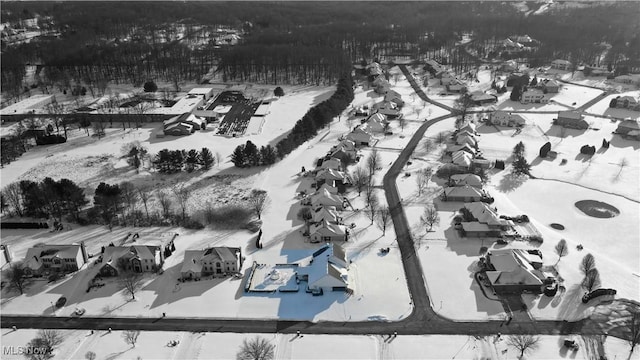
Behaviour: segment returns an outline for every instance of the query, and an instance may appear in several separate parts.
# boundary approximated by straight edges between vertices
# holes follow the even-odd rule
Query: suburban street
[[[345,322],[327,321],[316,322],[302,321],[202,318],[181,318],[165,317],[161,318],[133,317],[112,318],[108,317],[69,317],[1,315],[1,328],[23,328],[54,329],[121,330],[134,329],[150,331],[234,332],[239,333],[294,333],[298,331],[305,334],[389,334],[395,332],[402,335],[434,334],[471,335],[485,336],[499,333],[506,334],[532,334],[551,335],[568,334],[599,335],[605,333],[595,321],[587,319],[576,322],[558,321],[535,321],[522,316],[515,317],[508,325],[503,321],[454,321],[440,316],[435,312],[427,289],[425,276],[410,233],[407,219],[400,198],[396,184],[396,180],[416,147],[427,131],[432,125],[455,116],[457,110],[429,99],[416,82],[404,65],[399,66],[421,99],[451,112],[450,113],[424,122],[414,134],[407,145],[400,153],[388,172],[384,175],[383,187],[392,218],[413,307],[412,313],[404,319],[396,322],[376,321]]]

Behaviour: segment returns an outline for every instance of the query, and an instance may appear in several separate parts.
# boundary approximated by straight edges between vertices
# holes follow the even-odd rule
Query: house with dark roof
[[[27,276],[40,276],[47,272],[73,272],[78,270],[86,263],[88,258],[84,243],[77,245],[38,245],[27,250],[24,262],[24,269]]]
[[[566,71],[571,69],[572,65],[573,64],[569,61],[562,59],[556,59],[551,62],[551,66],[553,69],[564,70]]]
[[[493,125],[513,127],[520,127],[525,125],[526,121],[521,115],[503,111],[496,111],[491,114],[489,118],[488,123]]]
[[[543,92],[544,93],[558,93],[560,88],[560,84],[555,80],[553,79],[544,79],[540,81],[539,81],[537,85]]]
[[[486,104],[495,103],[497,102],[497,96],[492,94],[488,94],[481,91],[475,91],[470,94],[470,99],[474,104],[479,106],[482,105]]]
[[[569,128],[582,129],[588,129],[589,125],[583,118],[582,114],[576,111],[559,111],[557,119],[555,120],[555,124],[561,126]]]
[[[637,120],[624,120],[617,126],[616,133],[626,138],[634,140],[640,140],[640,122]]]
[[[184,258],[181,270],[181,280],[194,280],[206,276],[220,277],[239,272],[242,267],[242,256],[240,248],[228,247],[212,247],[201,250],[187,250],[184,254]]]
[[[100,258],[101,265],[99,272],[101,276],[117,276],[120,270],[130,271],[138,273],[147,272],[155,272],[161,269],[163,262],[163,254],[159,246],[134,245],[130,246],[107,246]]]

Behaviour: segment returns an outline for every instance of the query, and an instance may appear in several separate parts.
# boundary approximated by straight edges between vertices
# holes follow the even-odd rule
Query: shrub
[[[587,155],[591,155],[595,154],[596,150],[595,146],[594,146],[585,145],[581,147],[580,152],[581,153]]]
[[[205,224],[213,225],[218,228],[230,229],[235,228],[242,228],[252,218],[252,210],[244,206],[238,205],[223,205],[225,206],[213,207],[210,206],[204,210],[203,216]]]
[[[36,144],[39,145],[57,144],[66,142],[66,138],[64,136],[56,135],[46,135],[48,136],[43,136],[36,138]]]
[[[31,229],[48,228],[48,224],[43,222],[4,222],[4,221],[0,223],[0,228],[5,229]]]
[[[274,91],[274,95],[278,97],[281,97],[285,95],[283,90],[280,86],[276,87]]]
[[[203,224],[196,220],[192,219],[187,219],[183,222],[182,226],[187,229],[194,229],[199,230],[204,229],[205,226]]]
[[[496,160],[494,166],[495,169],[504,170],[505,166],[505,164],[503,160]]]
[[[551,144],[552,143],[548,142],[541,147],[539,153],[540,157],[545,158],[550,150],[551,150]]]
[[[154,81],[149,81],[145,83],[144,84],[144,91],[147,92],[156,92],[158,88]]]

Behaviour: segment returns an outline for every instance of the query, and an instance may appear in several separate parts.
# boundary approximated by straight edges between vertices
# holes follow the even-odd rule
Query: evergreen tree
[[[513,150],[512,154],[514,158],[524,157],[525,155],[525,146],[523,142],[521,141],[517,144],[516,144]]]
[[[536,86],[538,82],[537,75],[534,75],[534,77],[531,81],[530,85],[532,86]]]
[[[610,102],[609,107],[613,108],[617,107],[617,98],[612,98]]]
[[[516,175],[519,175],[524,174],[529,175],[530,167],[532,167],[528,163],[524,157],[519,157],[513,162],[512,167],[512,173]]]
[[[105,223],[111,228],[113,220],[119,210],[122,203],[121,190],[118,185],[111,185],[101,182],[95,190],[94,201],[94,205],[101,210],[101,215]]]
[[[277,97],[281,97],[284,96],[284,92],[282,88],[279,86],[277,87],[276,87],[274,91],[274,95]]]
[[[246,163],[250,166],[256,166],[260,164],[260,154],[256,145],[249,140],[245,143],[244,149],[244,153],[245,163]]]
[[[200,153],[199,159],[200,161],[199,163],[203,169],[208,170],[214,165],[215,161],[215,159],[211,151],[207,148],[203,148]]]
[[[241,168],[246,166],[245,149],[245,145],[241,145],[243,144],[237,146],[231,156],[231,161],[233,162],[236,167],[241,167]]]
[[[200,162],[200,157],[198,151],[194,149],[191,149],[188,153],[185,160],[185,170],[189,173],[193,171]]]
[[[260,149],[260,156],[263,165],[270,165],[275,163],[277,158],[277,155],[275,149],[270,145],[266,145],[268,146],[262,146]]]
[[[517,83],[513,88],[510,96],[510,100],[515,101],[519,101],[521,96],[521,89],[519,85]]]
[[[184,150],[175,150],[170,152],[169,167],[169,173],[176,173],[182,171],[183,166],[185,162],[185,157],[186,154]]]

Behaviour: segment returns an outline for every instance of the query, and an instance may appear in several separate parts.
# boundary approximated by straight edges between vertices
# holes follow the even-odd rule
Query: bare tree
[[[401,128],[402,133],[406,124],[406,118],[405,120],[404,116],[399,116],[398,119],[398,123]],[[416,110],[419,114],[419,109],[417,109]]]
[[[593,255],[589,253],[585,255],[580,264],[580,269],[582,273],[586,276],[588,272],[595,268],[595,259]]]
[[[239,351],[236,356],[236,360],[272,360],[274,357],[274,350],[275,346],[265,339],[261,337],[257,336],[250,340],[244,339]]]
[[[135,347],[139,334],[140,336],[140,331],[138,330],[127,330],[122,333],[122,336],[125,342],[126,343],[132,345],[132,347]]]
[[[428,169],[423,169],[418,172],[416,178],[418,193],[419,197],[423,192],[427,188],[429,180],[431,176],[432,172],[431,168],[426,168]]]
[[[422,224],[429,227],[427,231],[428,232],[432,230],[433,225],[435,225],[439,224],[440,220],[439,215],[435,207],[431,205],[427,205],[424,209],[420,219]]]
[[[129,295],[130,295],[132,300],[135,300],[135,293],[140,289],[142,277],[140,273],[138,273],[131,271],[126,271],[120,270],[120,283],[124,288],[124,292]]]
[[[138,198],[138,193],[134,185],[130,182],[124,182],[119,185],[121,192],[122,199],[125,205],[122,209],[123,220],[125,221],[125,227],[126,225],[126,215],[125,209],[127,209],[130,216],[135,210],[135,206],[137,202]]]
[[[378,212],[379,202],[378,198],[374,195],[372,195],[368,205],[367,213],[371,221],[371,224],[373,224],[375,219]]]
[[[391,224],[391,214],[390,210],[388,206],[384,206],[378,211],[378,215],[376,219],[377,226],[381,229],[383,233],[382,235],[384,236],[386,232],[386,228]]]
[[[176,198],[181,209],[182,217],[182,221],[186,220],[186,211],[187,203],[191,195],[191,191],[183,184],[173,186],[172,190]]]
[[[631,313],[630,324],[629,323],[630,331],[630,335],[629,342],[631,349],[630,348],[629,359],[630,359],[637,344],[640,343],[640,312],[636,310]]]
[[[623,170],[624,167],[628,166],[629,162],[628,162],[627,158],[622,158],[619,163],[619,164],[620,169],[617,175],[618,176],[620,175]]]
[[[145,209],[145,213],[147,221],[149,220],[148,204],[149,200],[153,197],[153,195],[149,187],[144,186],[140,186],[142,187],[137,188],[138,195]]]
[[[599,287],[601,283],[600,279],[599,272],[596,268],[593,268],[586,273],[585,277],[582,281],[581,286],[588,292],[590,292]]]
[[[522,358],[526,352],[532,351],[538,348],[540,339],[538,336],[528,335],[527,333],[522,335],[510,335],[507,341],[508,344],[516,349],[520,352],[519,358]]]
[[[35,352],[24,355],[29,359],[34,360],[45,360],[53,358],[53,352],[57,346],[59,346],[64,340],[60,331],[56,330],[40,330],[35,338],[30,341],[27,345],[28,348],[36,348],[42,350]]]
[[[15,182],[7,185],[2,191],[3,195],[9,204],[11,206],[18,216],[23,217],[24,213],[22,205],[22,195],[19,183]]]
[[[249,199],[250,204],[259,220],[263,211],[266,209],[270,203],[270,199],[268,196],[267,192],[263,190],[253,189],[251,192]]]
[[[427,154],[434,150],[435,149],[435,145],[434,141],[428,138],[423,142],[422,148]]]
[[[568,255],[569,251],[567,243],[565,239],[561,239],[555,247],[556,254],[558,255],[558,259],[556,263],[556,265],[560,262],[561,258],[567,255]]]
[[[163,213],[163,217],[168,218],[169,218],[171,209],[172,202],[171,199],[166,191],[158,190],[156,192],[156,196],[162,208]]]
[[[369,206],[375,194],[374,195],[375,188],[373,184],[373,178],[369,174],[366,176],[365,195],[365,201],[367,205],[368,206]]]
[[[95,360],[96,358],[96,353],[92,351],[88,351],[85,355],[85,359],[90,360]]]
[[[368,177],[367,179],[367,174],[365,169],[361,167],[358,167],[352,174],[351,176],[353,184],[356,188],[358,192],[358,196],[360,196],[362,189],[366,187],[367,185]]]
[[[222,162],[222,155],[218,152],[216,152],[215,155],[216,163],[217,167],[220,167],[220,165]]]
[[[449,133],[445,131],[444,131],[442,132],[441,132],[436,135],[435,142],[438,144],[444,144],[449,136]]]
[[[305,225],[307,231],[309,231],[310,220],[311,221],[313,217],[313,215],[312,210],[308,207],[304,207],[300,208],[297,214],[298,219],[304,221]]]
[[[98,136],[99,139],[104,136],[105,136],[105,132],[106,124],[101,120],[103,119],[99,119],[99,120],[92,123],[94,135]]]
[[[12,263],[7,272],[7,278],[9,282],[8,286],[11,289],[19,290],[20,294],[23,294],[25,289],[31,284],[31,280],[24,275],[26,275],[23,263],[19,262]]]
[[[374,148],[367,159],[367,166],[370,177],[374,175],[377,169],[381,167],[381,160],[378,151]]]

